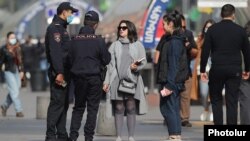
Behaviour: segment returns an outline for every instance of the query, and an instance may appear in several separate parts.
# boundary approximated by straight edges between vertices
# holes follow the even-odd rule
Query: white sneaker
[[[179,135],[175,137],[169,137],[166,139],[162,141],[182,141],[181,138],[181,136]]]
[[[133,137],[129,137],[128,141],[135,141],[135,139]]]
[[[122,141],[121,137],[119,135],[116,139],[116,141]]]
[[[213,113],[211,112],[210,111],[208,121],[213,121]]]
[[[200,115],[200,120],[203,121],[207,121],[208,117],[208,113],[209,112],[205,111]]]

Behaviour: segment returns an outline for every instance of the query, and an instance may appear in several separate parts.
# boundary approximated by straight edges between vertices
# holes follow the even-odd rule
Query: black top
[[[56,74],[63,73],[64,73],[64,69],[66,65],[66,58],[68,50],[70,43],[70,38],[68,33],[66,29],[67,27],[67,22],[59,17],[60,16],[55,15],[52,22],[48,27],[46,32],[45,39],[46,54],[48,62],[50,66],[50,69],[54,71]]]
[[[70,69],[71,73],[75,76],[83,76],[81,77],[96,75],[100,75],[102,66],[106,66],[110,61],[111,60],[111,56],[106,47],[106,46],[105,42],[103,38],[94,34],[95,30],[91,27],[87,26],[85,26],[80,30],[80,34],[72,38],[71,46],[69,52],[69,59]]]
[[[249,42],[247,37],[246,32],[242,27],[234,23],[233,21],[229,20],[223,20],[220,22],[215,24],[209,28],[205,37],[204,44],[202,51],[201,57],[200,72],[204,74],[208,58],[211,51],[211,56],[212,66],[215,65],[233,65],[241,67],[242,61],[241,52],[243,53],[244,57],[245,67],[245,71],[249,71],[250,56],[249,53],[250,49],[249,48]]]
[[[21,72],[22,70],[23,72],[23,66],[21,53],[21,49],[19,46],[16,50],[15,48],[15,55],[9,52],[7,48],[7,45],[3,45],[5,46],[1,47],[0,52],[0,72],[2,68],[3,63],[5,66],[4,72],[5,71],[9,71],[13,73],[16,73],[17,70]]]
[[[163,84],[167,82],[167,77],[168,61],[167,52],[168,48],[170,45],[171,35],[165,35],[167,34],[163,35],[156,49],[156,50],[160,51],[159,59],[157,65],[157,73],[156,82],[159,84]]]
[[[192,48],[197,48],[197,45],[196,45],[192,31],[191,31],[187,29],[185,29],[183,34],[186,39],[186,42],[189,42],[189,44],[190,45],[186,46],[187,52],[186,50],[187,54],[188,61],[189,71],[189,76],[192,76],[191,66],[190,66],[192,58],[193,59],[190,52],[191,52]]]
[[[168,38],[172,35],[166,33],[163,35],[162,36],[156,48],[156,50],[161,51],[162,48],[167,39]]]

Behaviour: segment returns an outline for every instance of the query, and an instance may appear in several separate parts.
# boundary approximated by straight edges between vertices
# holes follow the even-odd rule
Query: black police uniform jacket
[[[111,58],[111,57],[110,53],[109,53],[104,40],[102,37],[95,35],[95,31],[92,27],[88,26],[85,26],[80,29],[79,35],[76,36],[72,38],[71,46],[69,50],[69,56],[70,71],[73,76],[81,76],[79,77],[93,76],[100,75],[101,73],[101,67],[106,65],[110,62]]]
[[[68,33],[66,29],[68,24],[67,23],[66,21],[62,19],[57,15],[55,15],[52,22],[48,27],[46,33],[45,38],[46,54],[49,65],[49,73],[52,73],[53,78],[54,77],[58,74],[65,74],[67,61],[67,55],[70,44],[70,38]]]

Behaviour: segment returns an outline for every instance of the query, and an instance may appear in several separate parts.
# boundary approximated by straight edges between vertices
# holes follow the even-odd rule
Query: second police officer
[[[102,67],[107,65],[111,61],[111,56],[106,47],[104,39],[99,36],[95,35],[95,31],[97,27],[99,22],[99,18],[98,14],[94,11],[89,11],[85,14],[84,25],[80,31],[78,36],[76,36],[72,39],[71,46],[69,52],[69,58],[70,70],[75,87],[75,104],[73,110],[70,129],[70,141],[76,141],[79,135],[79,130],[81,126],[82,117],[87,106],[87,119],[84,127],[84,131],[85,141],[93,141],[94,132],[95,132],[97,114],[102,94],[102,81],[101,77],[102,71]]]

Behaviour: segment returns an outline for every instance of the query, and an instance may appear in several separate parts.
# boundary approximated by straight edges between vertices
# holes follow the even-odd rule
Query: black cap
[[[85,19],[84,20],[92,21],[99,22],[99,16],[97,12],[90,10],[92,11],[88,11],[85,15]]]
[[[71,2],[63,2],[58,6],[57,10],[57,14],[61,14],[63,10],[72,10],[73,14],[75,12],[78,12],[78,9],[73,8],[70,3]]]

